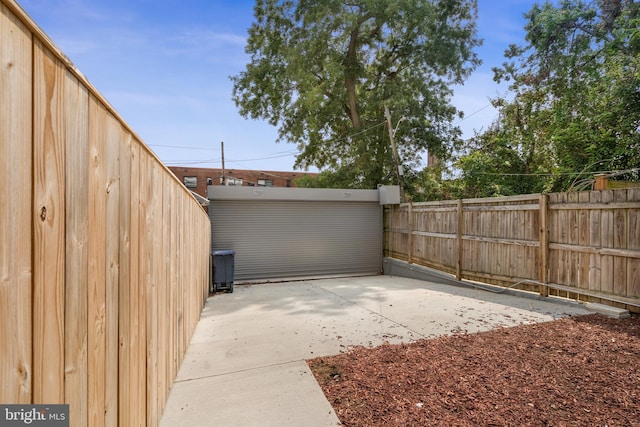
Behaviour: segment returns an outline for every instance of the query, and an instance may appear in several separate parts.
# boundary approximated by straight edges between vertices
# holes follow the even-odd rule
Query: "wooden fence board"
[[[176,329],[176,338],[178,349],[178,365],[182,364],[182,358],[185,350],[184,327],[185,318],[184,309],[184,284],[183,263],[180,258],[181,250],[183,243],[183,237],[181,233],[178,233],[176,238],[173,243],[178,249],[176,256],[176,268],[175,266],[176,281],[173,285],[175,289],[176,307],[175,315]],[[177,206],[176,219],[179,223],[186,223],[185,211],[188,209],[184,201],[184,194],[178,194],[176,205]]]
[[[603,248],[614,248],[614,211],[610,209],[603,209],[601,212],[601,225],[600,229],[601,233],[601,239],[600,243]],[[613,279],[614,267],[613,261],[615,257],[608,255],[603,255],[601,258],[601,274],[602,278],[601,287],[601,291],[608,293],[613,293],[614,289]],[[606,190],[602,192],[602,203],[613,202],[613,190]]]
[[[572,210],[570,211],[565,211],[567,214],[568,224],[567,243],[571,245],[576,245],[578,242],[578,210]],[[567,256],[567,262],[568,276],[565,283],[568,284],[577,283],[579,279],[578,273],[579,269],[578,254],[574,251],[568,251]],[[574,192],[575,193],[569,193],[567,199],[568,203],[578,203],[578,193]]]
[[[463,264],[465,269],[468,269],[472,271],[480,271],[480,254],[481,252],[479,248],[481,242],[474,242],[471,244],[465,244],[465,248],[469,248],[464,251],[468,256]]]
[[[154,364],[155,390],[151,392],[155,394],[155,401],[150,409],[156,412],[152,414],[151,425],[158,425],[164,407],[163,392],[163,388],[165,387],[162,369],[164,368],[165,352],[161,350],[164,343],[162,338],[164,323],[160,318],[165,317],[161,306],[166,290],[165,284],[164,263],[164,258],[163,233],[153,233],[152,237],[154,244],[152,256],[154,268],[153,269],[153,278],[155,294],[151,296],[152,302],[152,315],[150,318],[153,324],[154,341],[156,350],[152,357],[152,361]],[[154,189],[151,208],[154,212],[152,226],[154,230],[162,230],[163,224],[163,195],[162,186],[164,183],[160,165],[154,159],[152,162],[152,180]]]
[[[408,251],[408,262],[411,263],[413,262],[413,254],[415,253],[414,240],[413,235],[414,237],[414,227],[415,229],[414,221],[413,206],[411,202],[408,205],[408,245],[407,243]]]
[[[209,291],[210,273],[212,268],[209,250],[204,241],[200,241],[201,249],[200,254],[201,266],[197,273],[200,275],[200,287],[202,290],[202,298],[200,302],[201,308],[204,308],[209,296]],[[195,236],[196,241],[201,240],[197,237],[200,235],[200,231],[194,224]],[[195,332],[196,327],[198,320],[196,322],[193,326],[191,331]],[[204,211],[204,208],[200,208]]]
[[[119,163],[120,151],[120,142],[123,130],[119,122],[110,114],[106,114],[105,125],[105,193],[106,202],[105,233],[106,237],[105,294],[105,399],[105,425],[110,426],[117,425],[118,417],[118,377],[119,335],[118,331],[119,319],[119,281],[120,277],[119,268],[119,252],[121,243],[120,212],[120,167]]]
[[[565,210],[558,211],[557,219],[558,223],[556,229],[557,231],[556,240],[551,240],[550,243],[557,242],[563,244],[569,244],[569,235],[568,231],[569,225],[568,216],[569,218],[569,212]],[[558,261],[558,283],[564,285],[568,284],[569,272],[569,251],[561,250],[556,254]],[[563,204],[568,202],[566,193],[559,193],[557,204]],[[568,297],[568,294],[563,296]]]
[[[106,129],[107,111],[92,94],[89,104],[89,156],[89,222],[88,263],[88,317],[89,321],[88,328],[88,409],[89,425],[97,427],[105,425],[106,344],[106,202]]]
[[[549,250],[549,244],[556,238],[558,225],[557,217],[558,215],[558,210],[551,210],[551,206],[556,200],[555,194],[547,194],[547,200],[548,208],[547,206],[548,219],[547,223],[548,231],[546,246],[548,250],[548,283],[558,283],[558,260],[555,252]],[[552,292],[551,288],[549,291]]]
[[[34,156],[33,160],[34,174],[34,209],[36,214],[33,218],[34,239],[33,294],[33,382],[33,403],[64,403],[64,368],[65,246],[65,140],[64,101],[66,72],[58,61],[37,42],[34,47]]]
[[[159,348],[170,348],[170,328],[169,317],[165,314],[169,312],[169,296],[170,288],[169,281],[171,260],[170,262],[171,244],[170,240],[171,208],[171,203],[170,192],[168,184],[169,178],[163,175],[159,175],[159,181],[161,185],[159,189],[160,203],[159,212],[161,216],[159,220],[164,231],[161,242],[162,253],[161,256],[162,262],[160,269],[158,300],[158,342]],[[164,352],[160,351],[158,360],[159,368],[158,396],[159,408],[159,417],[164,409],[164,403],[168,395],[168,390],[172,381],[169,377],[170,352]]]
[[[503,276],[508,276],[506,265],[509,261],[505,257],[504,246],[500,244],[491,245],[487,242],[484,246],[486,249],[485,265],[481,273],[489,273],[493,271],[498,275]],[[490,211],[482,214],[483,219],[481,221],[484,225],[483,236],[487,236],[490,238],[496,238],[498,235],[498,227],[499,213],[495,211]]]
[[[600,291],[602,287],[601,284],[601,256],[598,254],[591,254],[590,257],[589,280],[589,289],[592,291]],[[601,224],[601,214],[600,210],[591,210],[589,213],[590,228],[589,233],[589,241],[591,246],[596,247],[601,247],[601,234],[600,230]],[[590,194],[590,203],[600,203],[602,195],[601,191],[592,191]]]
[[[506,226],[502,230],[501,236],[504,236],[519,239],[522,234],[524,227],[520,217],[525,213],[523,212],[507,211],[503,213],[505,217]],[[506,245],[504,245],[503,249],[506,256],[508,269],[507,267],[508,275],[513,277],[517,275],[519,270],[518,267],[522,267],[521,262],[518,260],[522,259],[522,253],[525,248],[510,248]]]
[[[134,311],[135,301],[132,292],[136,282],[132,273],[133,267],[132,259],[134,255],[132,251],[132,144],[131,134],[121,128],[118,145],[119,149],[119,239],[119,275],[118,298],[118,343],[119,347],[118,358],[120,362],[118,366],[118,378],[121,379],[118,384],[118,426],[135,425],[133,414],[135,390],[129,383],[133,375],[133,362],[132,337],[138,333],[134,331]]]
[[[189,337],[188,330],[188,311],[187,313],[188,300],[187,277],[186,279],[187,269],[186,262],[182,261],[179,266],[178,272],[180,279],[178,285],[180,289],[179,300],[179,327],[178,332],[181,345],[181,350],[185,350],[188,346],[188,341]],[[184,196],[180,205],[181,209],[181,219],[184,223],[188,223],[188,211],[184,202]],[[181,233],[177,243],[181,248],[186,246],[186,236]]]
[[[139,339],[144,341],[144,354],[140,355],[140,362],[145,374],[140,380],[145,381],[145,387],[138,390],[144,400],[139,402],[144,410],[144,418],[141,425],[149,425],[148,391],[151,385],[150,380],[152,368],[149,364],[150,355],[154,350],[150,344],[152,337],[148,316],[152,309],[150,305],[150,293],[153,292],[151,273],[153,267],[151,263],[151,248],[153,244],[149,237],[152,232],[149,217],[152,213],[149,201],[152,196],[151,177],[151,157],[140,149],[139,156],[139,222],[138,226],[139,234],[138,242],[139,250],[139,274],[138,285],[140,289],[140,309],[139,317],[141,333]]]
[[[614,211],[613,216],[614,226],[613,247],[617,249],[627,249],[627,217],[628,209],[619,209]],[[613,264],[614,273],[613,282],[613,293],[617,295],[628,296],[627,281],[627,260],[622,257],[613,257]],[[627,190],[614,191],[614,202],[627,202]]]
[[[161,228],[161,196],[158,179],[159,171],[153,158],[147,155],[149,174],[149,200],[147,213],[146,248],[148,260],[147,265],[147,294],[146,311],[147,324],[146,328],[147,342],[147,425],[157,425],[159,421],[158,394],[158,286],[161,264],[161,242],[155,230]],[[160,218],[160,225],[157,224]]]
[[[71,74],[67,73],[65,112],[66,134],[66,239],[65,310],[65,402],[69,404],[70,416],[70,424],[82,426],[88,424],[87,407],[88,379],[87,357],[88,263],[89,181],[88,110],[89,95],[86,88]]]
[[[171,361],[171,368],[170,373],[171,383],[175,379],[180,365],[180,350],[177,338],[177,323],[179,306],[178,305],[178,281],[179,279],[177,270],[178,260],[176,243],[178,240],[179,213],[182,210],[181,205],[180,193],[174,190],[175,186],[170,186],[171,190],[170,197],[172,201],[172,210],[170,220],[170,236],[169,238],[170,244],[174,246],[174,250],[170,252],[169,262],[170,264],[169,270],[170,284],[169,311],[172,315],[171,321],[170,340],[170,347],[172,350],[170,355]]]
[[[134,261],[131,265],[132,286],[129,293],[131,300],[131,328],[132,332],[130,341],[132,362],[130,371],[132,388],[131,392],[130,423],[126,425],[142,427],[146,425],[146,306],[146,246],[145,242],[146,234],[146,197],[149,196],[142,191],[147,188],[146,182],[148,178],[145,172],[146,157],[138,141],[133,141],[131,153],[132,162],[131,181],[131,212],[132,218],[131,241],[131,256]]]
[[[0,348],[0,402],[7,404],[19,404],[30,403],[32,398],[32,253],[32,192],[33,185],[32,104],[32,44],[30,31],[0,2],[0,86],[0,178],[2,182],[0,189]]]
[[[191,316],[191,307],[193,307],[194,297],[190,292],[191,285],[189,281],[190,280],[191,262],[193,260],[185,260],[183,265],[187,268],[183,272],[185,279],[183,284],[184,288],[184,304],[185,320],[184,327],[185,347],[189,346],[188,338],[191,334],[190,330],[192,321]],[[191,228],[185,230],[185,235],[183,240],[183,244],[186,244],[190,238]],[[185,211],[185,220],[189,222],[192,214],[188,211]]]
[[[578,244],[582,246],[590,246],[590,235],[589,228],[590,224],[589,211],[585,209],[580,209],[578,212]],[[579,265],[578,278],[578,287],[585,289],[590,289],[590,277],[589,270],[590,254],[579,253],[578,258]],[[589,203],[590,197],[590,192],[581,192],[579,195],[579,201],[583,204]]]
[[[456,277],[458,280],[462,280],[463,258],[464,250],[462,237],[464,233],[464,213],[462,201],[463,200],[459,200],[457,206],[457,211],[456,244],[457,257],[456,268]]]
[[[628,249],[640,252],[640,206],[629,209],[628,216]],[[627,258],[627,274],[628,296],[640,298],[640,259]],[[640,203],[640,188],[634,188],[627,191],[629,202],[633,202]]]
[[[538,280],[543,284],[539,290],[540,295],[546,298],[549,294],[549,290],[546,284],[549,283],[549,218],[548,202],[549,198],[545,193],[539,197],[539,248]]]

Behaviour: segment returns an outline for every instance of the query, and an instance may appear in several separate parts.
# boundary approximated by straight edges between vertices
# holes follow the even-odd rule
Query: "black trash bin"
[[[213,252],[213,291],[216,292],[218,291],[233,292],[234,268],[234,261],[235,251],[231,250],[220,250]]]

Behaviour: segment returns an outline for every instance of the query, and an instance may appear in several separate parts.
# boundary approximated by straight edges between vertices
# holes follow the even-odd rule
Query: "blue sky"
[[[249,58],[244,52],[247,31],[253,20],[253,0],[18,0],[20,4],[165,164],[199,167],[221,167],[220,141],[224,141],[226,168],[288,171],[293,169],[296,145],[276,142],[277,130],[264,122],[248,120],[241,117],[231,98],[232,85],[229,77],[243,70]],[[484,45],[477,50],[483,63],[462,87],[456,88],[453,104],[465,112],[466,118],[458,123],[467,138],[472,136],[474,130],[484,129],[495,119],[496,111],[489,105],[489,98],[506,94],[506,85],[500,87],[493,82],[491,68],[502,63],[504,50],[512,43],[521,44],[524,38],[524,20],[522,16],[535,2],[531,0],[479,0],[479,36],[484,39]]]

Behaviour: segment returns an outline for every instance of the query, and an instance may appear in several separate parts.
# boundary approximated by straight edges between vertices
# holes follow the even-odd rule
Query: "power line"
[[[487,172],[473,172],[474,174],[481,175],[513,176],[573,176],[578,175],[585,174],[585,172],[576,172],[554,173],[509,173]],[[619,170],[611,171],[599,171],[587,172],[587,174],[615,174],[617,175],[627,173],[640,171],[640,169],[628,169],[630,170],[618,171]]]
[[[179,166],[194,165],[203,164],[214,163],[218,163],[222,162],[220,160],[212,159],[207,159],[209,160],[191,161],[192,160],[186,161],[165,161],[164,163],[169,166]]]
[[[196,147],[182,146],[168,145],[152,144],[148,144],[149,147],[154,147],[171,148],[184,149],[193,150],[197,150],[210,151],[213,149],[209,148]]]
[[[299,152],[296,150],[289,150],[291,151],[273,153],[260,157],[248,159],[226,159],[226,162],[236,163],[237,162],[251,161],[268,160],[270,159],[286,157],[297,154]],[[166,161],[165,163],[173,165],[180,164],[193,164],[216,163],[222,162],[218,159],[193,160],[189,159],[190,160],[174,160]]]
[[[285,176],[274,174],[270,172],[262,170],[256,170],[256,172],[258,172],[268,176],[276,177],[277,178],[287,179],[291,178],[289,176]],[[305,174],[312,173],[314,172],[303,171],[299,171],[295,173]]]
[[[477,110],[466,116],[454,123],[454,125],[456,125],[467,119],[484,110],[492,106],[491,104],[488,104],[483,107]]]
[[[280,154],[269,155],[262,157],[250,159],[238,159],[226,160],[229,162],[237,162],[252,161],[265,160],[277,158],[288,157],[292,155],[298,154],[300,153],[296,150]]]
[[[345,140],[345,139],[360,135],[374,129],[378,127],[383,126],[386,124],[386,120],[379,123],[354,134],[344,137],[345,138],[336,139],[330,142],[340,142],[341,140]]]
[[[260,157],[248,159],[227,159],[226,162],[237,163],[252,161],[268,160],[272,159],[286,157],[301,153],[297,150],[290,150],[288,151],[278,152]],[[212,159],[206,160],[173,160],[165,161],[166,165],[175,166],[192,165],[212,163],[220,163],[220,160]],[[370,131],[376,128],[383,126],[386,122],[384,121],[362,130],[354,134],[328,141],[334,143],[343,141]],[[162,145],[153,145],[159,147],[175,148],[196,149],[207,150],[203,148],[191,147],[185,147]]]

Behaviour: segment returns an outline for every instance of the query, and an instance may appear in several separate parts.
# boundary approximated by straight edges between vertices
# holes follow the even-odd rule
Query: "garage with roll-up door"
[[[345,275],[380,274],[382,266],[382,209],[378,190],[356,190],[209,186],[208,190],[212,237],[212,251],[234,250],[235,282],[275,279]]]

